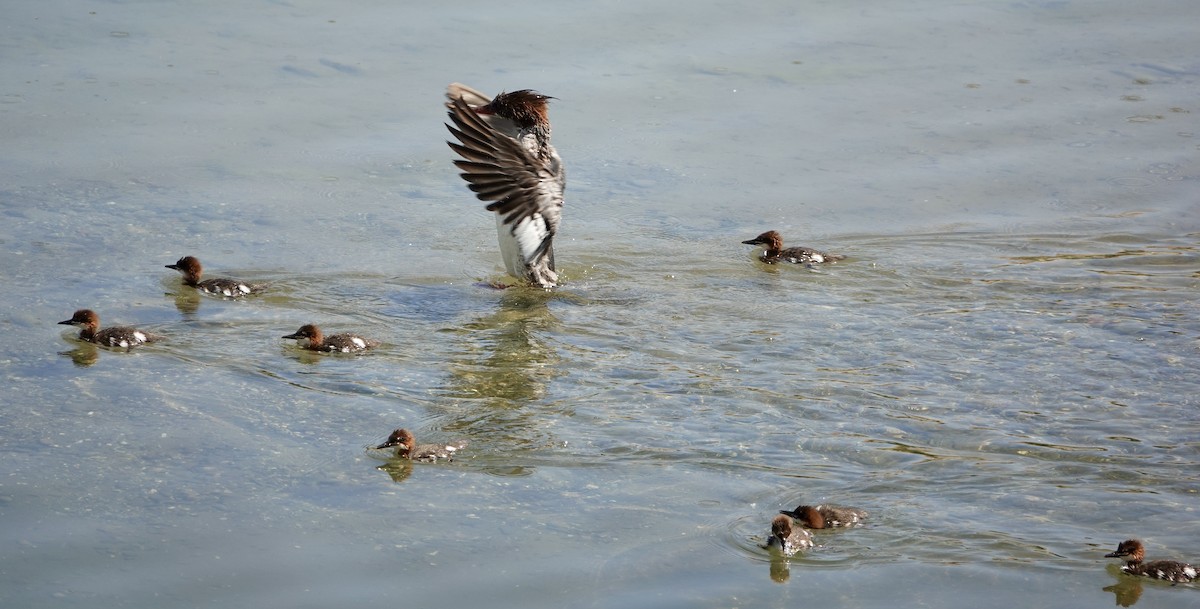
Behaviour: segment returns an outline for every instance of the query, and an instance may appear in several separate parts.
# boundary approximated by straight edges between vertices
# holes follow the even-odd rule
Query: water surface
[[[1145,539],[1153,556],[1200,560],[1198,354],[1197,58],[1195,3],[1167,0],[1130,6],[1115,2],[847,5],[843,3],[455,4],[440,8],[381,2],[146,3],[53,1],[8,7],[0,97],[2,252],[5,405],[0,473],[0,601],[12,607],[247,605],[321,607],[351,603],[528,607],[927,606],[1195,606],[1196,588],[1125,579],[1103,555],[1129,536]],[[569,168],[568,203],[556,255],[567,283],[553,293],[482,287],[501,273],[492,220],[454,174],[439,96],[456,79],[488,91],[533,87],[554,97],[555,140]],[[776,510],[824,500],[871,510],[868,526],[818,534],[819,548],[785,561],[758,548]],[[82,307],[96,308],[105,324],[135,324],[171,337],[165,343],[127,353],[92,348],[55,323]],[[467,438],[471,447],[452,465],[405,465],[366,449],[403,425],[425,440]],[[272,283],[268,295],[238,302],[196,296],[164,264],[196,254],[210,273]],[[847,254],[847,261],[820,269],[763,266],[741,242],[773,228],[790,242]],[[278,338],[305,323],[369,335],[386,344],[366,356],[313,356]]]

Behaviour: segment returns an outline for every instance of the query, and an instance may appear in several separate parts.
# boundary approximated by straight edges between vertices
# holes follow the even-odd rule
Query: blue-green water
[[[0,410],[0,604],[13,607],[338,606],[350,604],[614,607],[1093,607],[1137,601],[1152,607],[1194,607],[1200,591],[1122,577],[1103,555],[1128,536],[1144,538],[1153,557],[1199,560],[1200,356],[1197,52],[1192,2],[940,6],[590,4],[400,6],[393,2],[220,4],[52,2],[9,7],[4,27],[0,212],[4,405]],[[556,255],[568,282],[553,294],[481,287],[501,271],[492,221],[453,171],[440,96],[452,80],[494,92],[530,87],[554,96],[555,141],[568,167],[568,201]],[[775,511],[813,500],[858,505],[873,513],[867,527],[816,534],[819,549],[782,561],[759,549]],[[98,310],[105,324],[135,324],[170,338],[130,354],[88,347],[57,322],[83,306]],[[400,425],[426,440],[466,438],[471,444],[456,463],[405,467],[367,449]],[[269,294],[239,302],[197,297],[164,265],[192,254],[213,274],[271,283]],[[832,268],[763,267],[740,242],[773,227],[789,241],[851,256]],[[365,356],[313,356],[278,338],[305,323],[377,337],[385,346]]]

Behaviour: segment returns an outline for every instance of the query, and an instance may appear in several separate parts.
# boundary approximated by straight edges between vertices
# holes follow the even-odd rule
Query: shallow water
[[[1200,560],[1200,454],[1197,155],[1198,7],[1176,0],[1128,5],[1117,2],[878,6],[696,3],[409,7],[390,2],[213,4],[41,2],[9,7],[0,99],[2,251],[5,407],[0,409],[0,604],[11,607],[380,604],[609,607],[737,606],[952,607],[1196,605],[1196,588],[1130,580],[1102,556],[1128,536],[1146,539],[1151,556]],[[489,91],[533,87],[554,96],[555,140],[569,170],[568,204],[556,255],[567,284],[552,293],[482,287],[501,276],[492,220],[454,174],[439,96],[454,79]],[[785,561],[758,549],[775,511],[821,500],[869,509],[866,527],[817,534],[819,548]],[[170,339],[129,353],[92,348],[55,323],[80,307],[96,308],[105,324],[136,324]],[[238,302],[196,296],[165,265],[188,253],[204,260],[209,273],[271,283],[268,295]],[[455,463],[405,465],[369,449],[398,425],[417,430],[419,440],[466,438],[471,445]],[[850,255],[824,269],[761,266],[740,242],[773,227],[789,241]],[[364,356],[313,356],[278,338],[306,323],[373,336],[386,345]]]

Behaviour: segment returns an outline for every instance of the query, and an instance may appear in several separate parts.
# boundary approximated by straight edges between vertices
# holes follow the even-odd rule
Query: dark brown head
[[[196,258],[192,256],[186,256],[181,258],[174,264],[165,265],[165,267],[176,270],[183,274],[186,281],[196,282],[202,275],[202,267],[200,261]]]
[[[183,273],[191,273],[200,274],[202,267],[200,261],[196,258],[192,256],[186,256],[181,258],[174,264],[165,265],[165,267],[179,271]]]
[[[320,329],[315,324],[306,324],[298,329],[295,333],[283,336],[282,339],[304,340],[306,339],[312,343],[318,344],[323,342],[323,335]]]
[[[494,114],[512,120],[520,129],[529,129],[537,125],[548,126],[548,100],[555,99],[527,89],[508,93],[500,93],[489,103],[476,109],[479,114]]]
[[[89,309],[78,309],[70,319],[58,322],[61,325],[73,325],[82,327],[93,331],[99,327],[99,317],[95,312]]]
[[[382,449],[396,447],[396,453],[398,456],[407,457],[415,445],[415,438],[411,432],[404,428],[400,428],[393,431],[389,436],[385,442],[375,447],[377,449]]]
[[[1116,551],[1106,554],[1105,557],[1128,557],[1129,562],[1141,562],[1144,558],[1144,546],[1138,539],[1129,539],[1120,543]]]
[[[762,245],[769,250],[778,250],[782,249],[783,240],[781,236],[778,232],[771,230],[761,234],[754,239],[743,241],[742,244],[758,245]]]
[[[788,516],[780,514],[773,519],[771,526],[771,534],[782,542],[792,535],[792,519]]]

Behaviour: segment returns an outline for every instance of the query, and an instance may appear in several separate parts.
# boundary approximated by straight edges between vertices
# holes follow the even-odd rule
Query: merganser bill
[[[490,202],[486,209],[495,212],[500,249],[508,273],[543,289],[556,287],[558,280],[554,262],[553,239],[558,230],[564,200],[565,174],[561,159],[551,142],[551,127],[547,111],[549,97],[530,90],[500,93],[493,99],[465,85],[454,83],[446,89],[448,113],[453,125],[445,125],[459,142],[448,142],[449,146],[463,158],[453,161],[479,200]]]
[[[89,309],[81,309],[74,312],[72,318],[57,323],[61,325],[72,325],[81,327],[79,339],[108,347],[121,348],[129,348],[158,340],[161,337],[130,327],[114,327],[101,330],[99,316],[93,311]]]
[[[1142,542],[1136,539],[1130,539],[1120,543],[1116,551],[1106,554],[1105,557],[1127,557],[1126,564],[1120,568],[1125,573],[1170,581],[1175,583],[1190,582],[1197,577],[1198,569],[1190,564],[1169,560],[1158,560],[1147,563],[1143,563],[1145,551]]]
[[[305,324],[294,333],[281,338],[297,340],[302,348],[313,351],[350,353],[362,351],[380,345],[376,341],[352,334],[340,334],[325,336],[319,327],[313,324]]]
[[[403,459],[433,462],[439,459],[452,460],[455,453],[467,445],[466,440],[460,440],[447,444],[416,444],[413,434],[406,429],[400,428],[393,431],[385,442],[374,448],[378,449],[394,448],[396,456]]]
[[[811,264],[834,263],[847,257],[843,255],[831,254],[804,247],[797,247],[783,248],[783,239],[777,231],[772,230],[763,233],[753,239],[744,241],[741,243],[752,245],[762,245],[764,250],[760,256],[760,260],[768,264],[774,264],[780,261],[799,264]]]
[[[786,556],[790,556],[802,549],[810,548],[814,545],[810,534],[805,529],[793,526],[792,519],[788,516],[780,514],[772,520],[771,533],[765,546],[768,550],[773,548],[780,551]]]
[[[222,296],[229,298],[236,298],[264,291],[266,286],[258,284],[252,284],[229,278],[213,278],[201,281],[202,271],[202,266],[199,260],[192,256],[186,256],[181,258],[174,264],[165,265],[165,267],[179,271],[183,276],[183,283],[188,286],[196,288],[205,293]]]
[[[806,505],[801,505],[791,511],[781,509],[780,513],[793,518],[806,528],[817,529],[855,526],[861,524],[861,521],[867,518],[867,512],[858,508],[823,505],[812,506]]]

